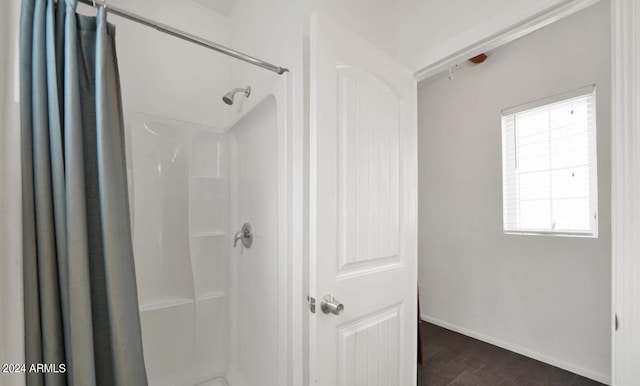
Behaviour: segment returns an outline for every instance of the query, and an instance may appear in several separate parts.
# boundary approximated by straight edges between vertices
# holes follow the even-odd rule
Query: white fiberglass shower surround
[[[150,384],[155,386],[198,385],[223,385],[242,386],[286,384],[287,360],[287,302],[285,246],[286,215],[285,188],[286,76],[282,76],[265,96],[227,128],[217,128],[137,113],[125,115],[131,216],[145,358]],[[234,236],[247,222],[253,226],[252,245],[247,249],[240,239],[234,248]]]

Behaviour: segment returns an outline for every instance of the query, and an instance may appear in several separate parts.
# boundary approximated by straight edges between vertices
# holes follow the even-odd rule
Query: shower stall
[[[150,386],[235,386],[288,385],[292,369],[291,327],[293,323],[289,239],[291,180],[289,173],[291,158],[289,90],[291,79],[288,70],[195,35],[149,20],[141,20],[166,34],[140,27],[138,23],[123,22],[118,25],[124,34],[138,39],[146,34],[162,48],[140,54],[140,44],[121,43],[125,63],[135,56],[137,64],[154,62],[153,72],[172,66],[176,80],[168,73],[148,78],[147,84],[164,83],[154,95],[133,86],[145,75],[132,66],[123,69],[123,94],[125,113],[125,135],[129,196],[143,345],[147,373]],[[220,37],[225,44],[244,46],[224,39],[236,22],[247,14],[239,9],[237,15],[220,17],[210,12],[202,24],[217,23],[230,26]]]
[[[286,303],[278,300],[287,298],[283,278],[285,250],[282,241],[285,224],[282,215],[285,203],[278,197],[283,188],[284,153],[283,86],[276,84],[275,88],[228,127],[216,128],[155,116],[132,113],[125,117],[130,206],[145,358],[150,385],[283,385],[286,368]],[[243,224],[250,224],[252,231],[242,234]]]
[[[109,4],[110,21],[116,23],[125,40],[120,41],[129,201],[144,356],[150,386],[234,386],[287,385],[291,366],[291,336],[289,332],[292,319],[288,239],[284,237],[290,225],[290,179],[288,174],[290,158],[288,90],[290,81],[288,70],[195,35],[155,21],[154,7],[145,8],[145,14],[136,14]],[[232,43],[224,38],[231,30],[231,17],[244,18],[244,10],[236,15],[228,16],[207,12],[199,25],[220,24],[217,33],[225,44]],[[195,5],[185,4],[193,19],[203,12]],[[139,72],[141,63],[153,63],[146,72]],[[145,39],[151,48],[140,50]]]
[[[217,2],[160,0],[132,2],[113,0],[108,5],[107,21],[118,28],[117,50],[124,117],[128,195],[145,366],[150,386],[243,386],[300,384],[301,371],[302,255],[294,250],[301,250],[301,161],[300,136],[292,130],[292,72],[218,45],[212,41],[264,55],[263,45],[278,46],[288,41],[275,35],[270,43],[255,37],[267,20],[250,23],[244,21],[264,15],[264,8],[279,14],[281,9],[249,0],[233,1],[236,11],[218,7]],[[5,362],[24,363],[24,309],[22,272],[21,193],[18,188],[1,192],[2,210],[8,221],[2,221],[0,306],[0,353]],[[18,60],[3,61],[1,79],[10,78],[0,104],[7,130],[2,136],[3,160],[1,170],[7,186],[21,186]],[[9,33],[0,38],[1,47],[17,58],[18,46],[19,2],[7,2],[5,14],[0,15]],[[78,0],[77,12],[91,17],[103,1]],[[25,385],[24,374],[13,374],[0,380],[3,385]],[[150,19],[137,20],[119,12],[119,6]],[[177,40],[178,29],[194,32]],[[282,55],[272,55],[279,64],[288,64]],[[153,23],[160,20],[176,28]]]
[[[146,114],[132,113],[125,116],[130,205],[145,359],[150,384],[158,386],[195,385],[286,385],[287,297],[284,276],[286,250],[282,241],[286,226],[284,215],[286,204],[279,194],[285,190],[285,108],[283,102],[286,78],[280,78],[271,91],[228,127],[217,128]]]

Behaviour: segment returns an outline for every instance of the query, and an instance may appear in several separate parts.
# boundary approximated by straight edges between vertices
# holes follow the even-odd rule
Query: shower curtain
[[[106,23],[106,9],[100,8],[96,17],[77,15],[76,0],[22,0],[20,51],[23,215],[23,249],[26,371],[27,385],[126,385],[147,386],[143,355],[128,207],[122,109],[114,36],[114,26]]]

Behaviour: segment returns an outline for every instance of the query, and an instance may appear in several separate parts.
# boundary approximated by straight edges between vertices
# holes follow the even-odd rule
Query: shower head
[[[225,94],[222,98],[222,99],[225,103],[229,105],[233,105],[234,101],[234,97],[236,93],[240,92],[244,93],[246,97],[249,97],[251,93],[251,88],[252,87],[248,86],[245,88],[236,88],[229,92]]]

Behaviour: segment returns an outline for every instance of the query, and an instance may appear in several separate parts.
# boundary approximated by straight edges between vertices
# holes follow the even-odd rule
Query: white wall
[[[419,266],[423,317],[441,324],[602,381],[610,380],[610,328],[609,324],[611,287],[610,174],[611,165],[610,136],[610,39],[608,2],[603,2],[490,53],[486,63],[459,71],[451,82],[446,78],[423,86],[419,91],[419,165],[420,169]],[[500,111],[504,108],[591,84],[597,84],[597,108],[600,235],[598,239],[543,236],[504,235],[502,231],[502,183]]]
[[[302,77],[302,21],[301,4],[294,0],[276,0],[270,1],[238,0],[230,16],[231,35],[230,44],[235,49],[263,60],[290,70],[287,75],[296,83],[296,87],[302,87],[298,84]],[[243,62],[238,61],[232,68],[232,87],[244,87],[248,85],[252,85],[252,94],[247,103],[239,104],[233,108],[235,115],[231,119],[236,118],[249,110],[270,93],[281,75]]]
[[[309,15],[317,11],[327,16],[382,50],[393,56],[396,52],[396,32],[401,21],[397,16],[405,9],[414,10],[420,4],[420,0],[400,0],[396,1],[378,0],[352,0],[348,1],[334,0],[304,0],[307,25]]]
[[[24,363],[22,293],[22,259],[21,238],[22,230],[20,225],[21,208],[20,139],[18,93],[18,71],[17,67],[19,14],[20,2],[16,0],[3,2],[0,14],[0,363]],[[0,374],[0,385],[5,386],[21,385],[24,381],[24,376],[19,374]]]

